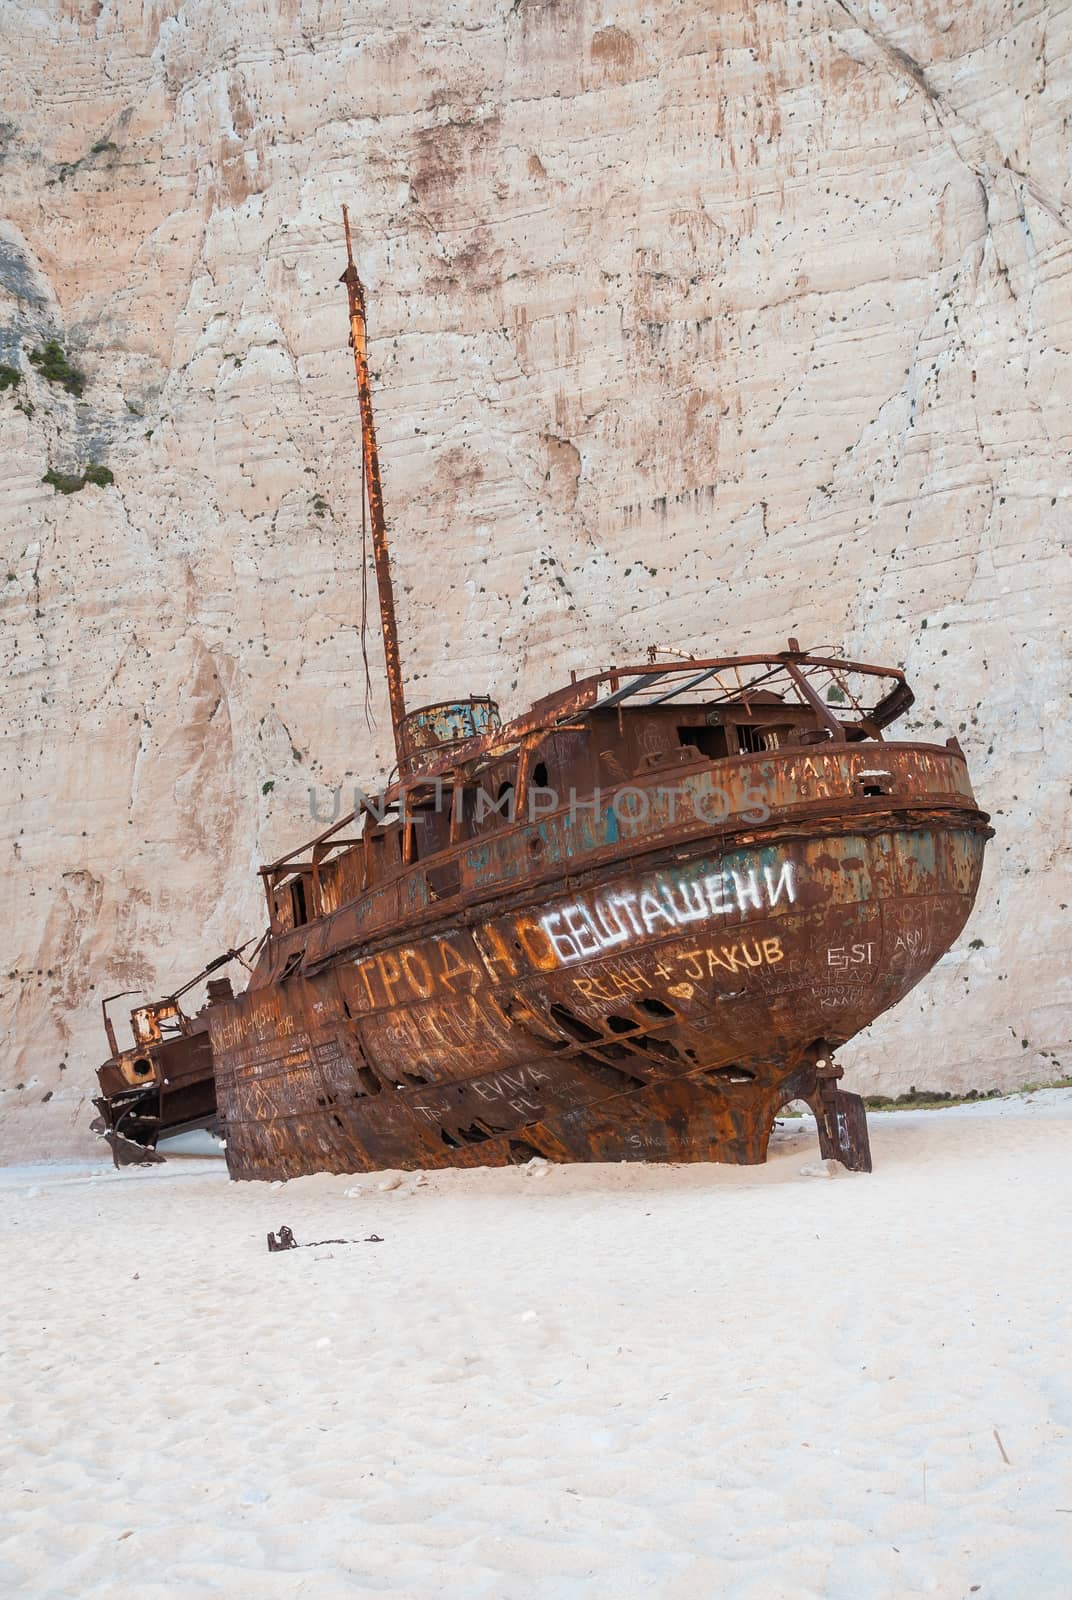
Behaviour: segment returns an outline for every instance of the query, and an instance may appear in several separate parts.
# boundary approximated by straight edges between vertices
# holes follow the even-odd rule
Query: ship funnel
[[[435,703],[415,710],[405,716],[400,726],[400,752],[407,770],[415,774],[444,751],[499,728],[501,720],[497,704],[488,697],[472,697],[465,699]]]

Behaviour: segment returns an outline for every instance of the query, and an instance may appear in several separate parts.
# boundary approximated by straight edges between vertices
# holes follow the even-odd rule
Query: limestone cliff
[[[0,361],[20,377],[0,392],[3,882],[0,1097],[8,1150],[59,1150],[83,1135],[101,1039],[101,994],[166,987],[263,922],[254,866],[310,833],[309,788],[377,780],[389,751],[379,673],[374,731],[362,718],[358,453],[343,291],[339,204],[350,203],[366,285],[405,661],[414,700],[490,690],[509,714],[565,676],[657,645],[723,651],[801,641],[905,666],[919,696],[907,728],[962,739],[981,801],[996,817],[984,891],[963,943],[905,1004],[844,1054],[858,1087],[1010,1085],[1068,1068],[1069,526],[1072,371],[1072,8],[1053,2],[680,0],[660,7],[553,0],[255,4],[53,0],[6,11],[0,86]],[[52,338],[86,379],[80,398],[28,361]],[[64,495],[42,478],[106,466],[115,481]]]

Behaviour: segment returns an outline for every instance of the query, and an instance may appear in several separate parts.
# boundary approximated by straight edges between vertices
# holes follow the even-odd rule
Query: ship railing
[[[590,710],[600,712],[627,704],[649,708],[669,704],[701,704],[706,710],[731,703],[747,705],[757,694],[811,707],[834,742],[845,742],[851,730],[845,720],[853,716],[858,726],[877,733],[911,706],[913,698],[902,671],[804,651],[791,638],[790,649],[777,655],[740,656],[718,660],[657,661],[634,667],[615,667],[586,682],[598,685]],[[878,696],[864,694],[865,686],[885,689]]]

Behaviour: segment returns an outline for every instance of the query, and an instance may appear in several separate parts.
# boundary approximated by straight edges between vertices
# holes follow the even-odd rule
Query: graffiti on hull
[[[739,919],[772,910],[781,900],[790,905],[797,900],[796,868],[789,860],[776,871],[767,865],[762,870],[710,872],[706,870],[657,875],[644,887],[579,898],[563,908],[542,915],[539,922],[559,961],[564,965],[600,955],[608,951],[676,933],[729,915]]]

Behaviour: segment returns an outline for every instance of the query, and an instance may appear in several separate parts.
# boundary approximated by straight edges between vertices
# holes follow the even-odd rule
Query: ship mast
[[[405,711],[404,694],[383,502],[382,489],[367,357],[367,333],[364,289],[354,263],[348,210],[345,204],[342,208],[348,260],[347,268],[340,281],[347,285],[351,329],[350,342],[353,350],[361,416],[364,485],[370,516],[391,717],[399,773],[405,768],[401,731]]]

